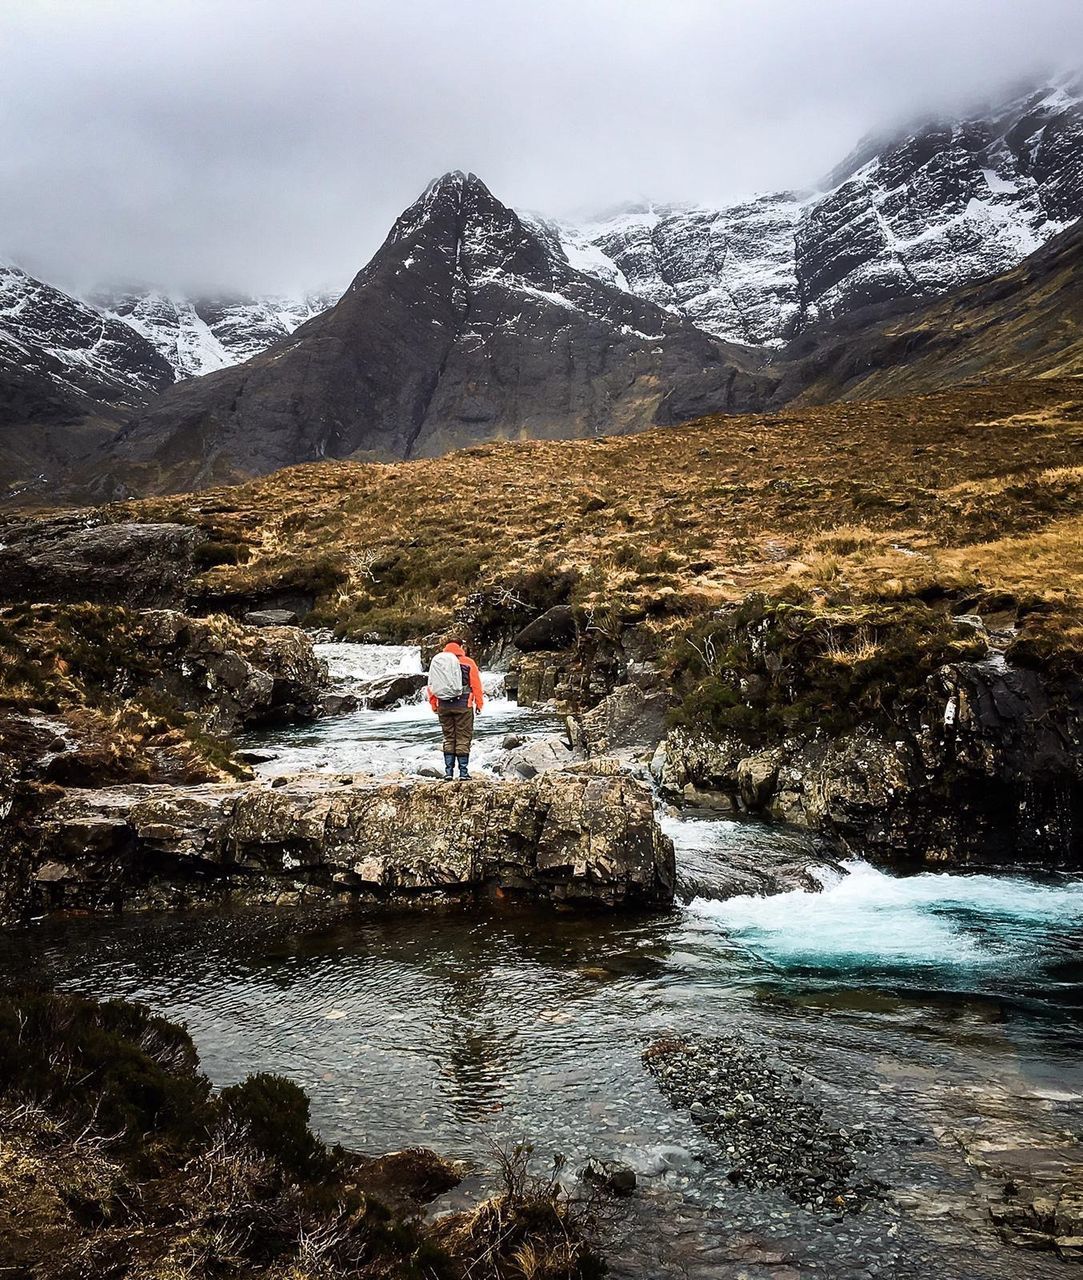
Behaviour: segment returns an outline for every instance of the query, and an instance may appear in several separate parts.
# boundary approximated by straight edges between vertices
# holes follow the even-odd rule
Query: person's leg
[[[474,726],[474,711],[470,708],[461,711],[456,744],[456,755],[459,768],[459,775],[461,779],[469,779],[469,758]]]
[[[457,745],[456,739],[457,733],[456,713],[452,711],[440,711],[439,716],[443,740],[444,774],[445,780],[452,780],[454,773]]]

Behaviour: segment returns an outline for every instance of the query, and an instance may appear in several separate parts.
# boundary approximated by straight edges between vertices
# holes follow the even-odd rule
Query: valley
[[[80,293],[0,265],[0,1269],[24,1280],[811,1280],[1068,1278],[1083,1260],[1079,947],[1083,918],[1083,83],[1073,72],[865,138],[815,187],[706,204],[636,200],[575,218],[513,208],[473,172],[449,169],[407,206],[345,290],[253,293],[104,284]],[[483,668],[469,778],[449,776],[427,690],[429,660],[453,639]]]

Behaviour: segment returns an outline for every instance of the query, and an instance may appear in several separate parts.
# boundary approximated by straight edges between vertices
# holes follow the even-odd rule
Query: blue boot
[[[469,761],[469,755],[462,755],[457,757],[459,769],[459,778],[462,780],[469,780],[470,776],[468,767]]]
[[[445,772],[443,780],[448,781],[454,780],[455,754],[444,752],[444,762]]]

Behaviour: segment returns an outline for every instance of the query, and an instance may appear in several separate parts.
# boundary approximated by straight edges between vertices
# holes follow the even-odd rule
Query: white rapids
[[[363,772],[378,776],[402,773],[412,775],[427,767],[443,770],[439,724],[422,691],[415,698],[385,711],[363,709],[309,724],[249,735],[243,745],[273,752],[276,758],[258,767],[266,776],[309,771],[342,773]],[[393,646],[343,642],[315,644],[317,655],[327,661],[334,692],[355,693],[372,681],[423,672],[420,651],[416,646]],[[488,761],[502,749],[502,741],[509,734],[537,736],[555,731],[557,720],[544,712],[519,706],[503,694],[504,673],[483,670],[482,680],[486,695],[484,709],[476,718],[471,764],[473,771],[485,773]]]
[[[856,859],[844,864],[844,874],[824,869],[819,875],[824,887],[821,893],[793,891],[768,897],[737,897],[724,901],[694,900],[688,913],[703,929],[716,930],[781,969],[809,968],[907,972],[916,978],[923,971],[955,972],[962,979],[981,968],[1026,968],[1037,951],[1070,943],[1065,933],[1083,927],[1083,883],[1065,878],[1036,879],[1012,875],[935,873],[895,876]]]

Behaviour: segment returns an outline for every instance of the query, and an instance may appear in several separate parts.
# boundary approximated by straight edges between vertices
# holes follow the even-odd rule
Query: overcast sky
[[[508,204],[566,216],[639,197],[712,203],[758,191],[812,185],[866,132],[919,112],[947,111],[1051,67],[1083,65],[1083,0],[3,0],[0,4],[0,253],[69,288],[111,279],[269,291],[345,284],[378,246],[396,215],[440,172],[473,169]]]

